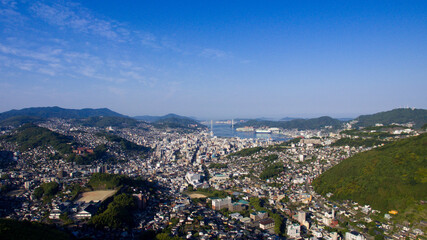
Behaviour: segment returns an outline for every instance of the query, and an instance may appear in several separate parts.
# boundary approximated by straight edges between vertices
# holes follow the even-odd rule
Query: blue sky
[[[59,106],[67,108],[106,107],[126,115],[160,115],[172,113],[203,118],[259,117],[312,117],[326,115],[337,117],[349,117],[407,106],[421,108],[427,108],[427,1],[179,1],[28,1],[0,0],[0,111],[36,106]]]

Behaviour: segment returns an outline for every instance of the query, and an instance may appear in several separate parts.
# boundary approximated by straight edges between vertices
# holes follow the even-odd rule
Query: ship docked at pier
[[[265,129],[256,129],[255,132],[257,134],[270,134],[273,132],[271,130]]]
[[[236,131],[243,132],[253,132],[256,130],[252,127],[251,127],[245,126],[247,127],[236,128]]]

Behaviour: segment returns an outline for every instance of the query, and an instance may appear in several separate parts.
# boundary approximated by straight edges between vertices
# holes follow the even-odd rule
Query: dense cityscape
[[[351,132],[357,121],[343,122],[341,128],[336,129],[329,126],[314,130],[282,129],[269,129],[289,137],[289,141],[275,141],[263,138],[217,137],[206,127],[192,123],[184,128],[170,127],[164,128],[139,120],[134,127],[109,126],[105,127],[88,126],[74,119],[50,118],[36,124],[26,124],[19,126],[5,126],[1,132],[0,147],[2,156],[0,213],[2,218],[43,223],[58,227],[74,238],[135,239],[153,238],[160,239],[282,239],[369,239],[375,238],[412,239],[424,236],[425,221],[417,222],[395,221],[396,210],[385,212],[354,201],[334,201],[331,192],[323,196],[314,191],[312,183],[318,176],[347,158],[397,140],[422,134],[426,129],[415,129],[413,123],[386,126],[377,123],[375,130],[360,130],[359,134],[364,133],[380,133],[386,137],[380,142],[363,145],[337,144],[344,139],[360,139]],[[46,140],[48,134],[65,137],[72,152],[63,151],[61,145]],[[115,213],[112,209],[120,197],[130,197],[129,202]],[[22,133],[29,130],[46,132],[24,137]],[[12,142],[9,136],[18,136]],[[30,142],[32,147],[22,148]]]

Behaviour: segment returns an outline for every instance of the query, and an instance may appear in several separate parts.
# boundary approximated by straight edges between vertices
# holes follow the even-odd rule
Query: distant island
[[[243,123],[236,124],[236,127],[243,127],[247,126],[256,127],[273,127],[287,129],[294,129],[294,128],[302,130],[311,129],[319,129],[324,127],[329,126],[333,128],[338,128],[342,127],[343,123],[342,121],[325,116],[323,117],[308,119],[296,119],[285,121],[277,121],[255,120],[249,120]]]

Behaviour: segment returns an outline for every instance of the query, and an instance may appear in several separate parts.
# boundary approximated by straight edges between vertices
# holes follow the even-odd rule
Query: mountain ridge
[[[24,116],[46,118],[74,118],[79,119],[97,116],[104,116],[129,117],[113,111],[107,108],[101,108],[95,109],[91,108],[75,109],[68,109],[55,106],[52,107],[35,107],[19,109],[19,110],[15,109],[0,113],[0,120],[4,120],[13,117],[20,116]]]
[[[236,127],[252,126],[253,127],[277,127],[287,129],[296,128],[302,130],[321,128],[327,126],[331,126],[335,128],[341,127],[343,123],[355,121],[354,127],[364,127],[373,126],[378,123],[389,125],[393,123],[402,124],[411,122],[414,123],[415,128],[419,128],[427,123],[427,110],[423,109],[407,108],[399,108],[372,114],[361,115],[356,118],[334,118],[326,116],[315,118],[297,118],[285,117],[278,121],[259,119],[261,118],[247,120],[246,122],[237,124]]]
[[[402,124],[410,122],[414,123],[416,128],[420,128],[423,124],[427,123],[427,110],[423,109],[409,108],[399,108],[385,111],[367,115],[361,115],[355,119],[358,122],[354,125],[358,127],[363,127],[372,126],[376,124],[376,123],[380,123],[385,125],[389,125],[393,123]]]
[[[178,129],[176,128],[191,130],[199,129],[203,129],[207,127],[206,126],[200,123],[200,122],[188,117],[185,117],[174,114],[168,114],[157,120],[151,123],[154,127],[162,129],[163,128],[173,128]]]
[[[135,119],[144,121],[149,122],[154,122],[165,119],[171,118],[188,119],[194,120],[197,121],[195,119],[191,117],[183,116],[177,114],[171,113],[161,116],[144,115],[140,116],[137,116],[131,117]]]
[[[315,118],[298,118],[286,117],[277,121],[264,118],[250,119],[243,123],[236,124],[236,127],[250,126],[257,127],[267,126],[268,127],[277,127],[287,129],[297,128],[301,130],[316,129],[322,128],[326,126],[331,126],[334,128],[338,128],[348,120],[348,122],[357,121],[353,126],[358,127],[374,126],[377,122],[387,125],[394,123],[402,124],[403,123],[413,122],[415,127],[418,128],[427,123],[427,110],[422,109],[399,108],[367,115],[361,115],[352,120],[348,119],[339,119],[326,116]],[[15,109],[0,113],[0,125],[10,124],[11,125],[19,125],[23,123],[38,121],[50,118],[84,119],[92,117],[117,117],[140,120],[150,123],[158,123],[157,125],[168,122],[168,118],[170,125],[178,126],[183,123],[188,126],[188,124],[200,124],[199,121],[191,117],[182,116],[172,113],[161,116],[153,116],[147,115],[130,117],[111,110],[107,108],[101,108],[95,109],[91,108],[75,109],[68,109],[54,106],[52,107],[35,107],[19,109]],[[179,121],[180,124],[176,125]]]
[[[296,128],[301,130],[314,129],[318,129],[327,126],[331,126],[335,128],[341,127],[343,122],[337,119],[332,118],[328,116],[323,116],[323,117],[307,119],[295,119],[287,121],[269,121],[249,120],[246,122],[237,124],[236,127],[242,127],[247,126],[260,127],[264,126],[271,127],[277,127],[287,129],[292,129]]]

